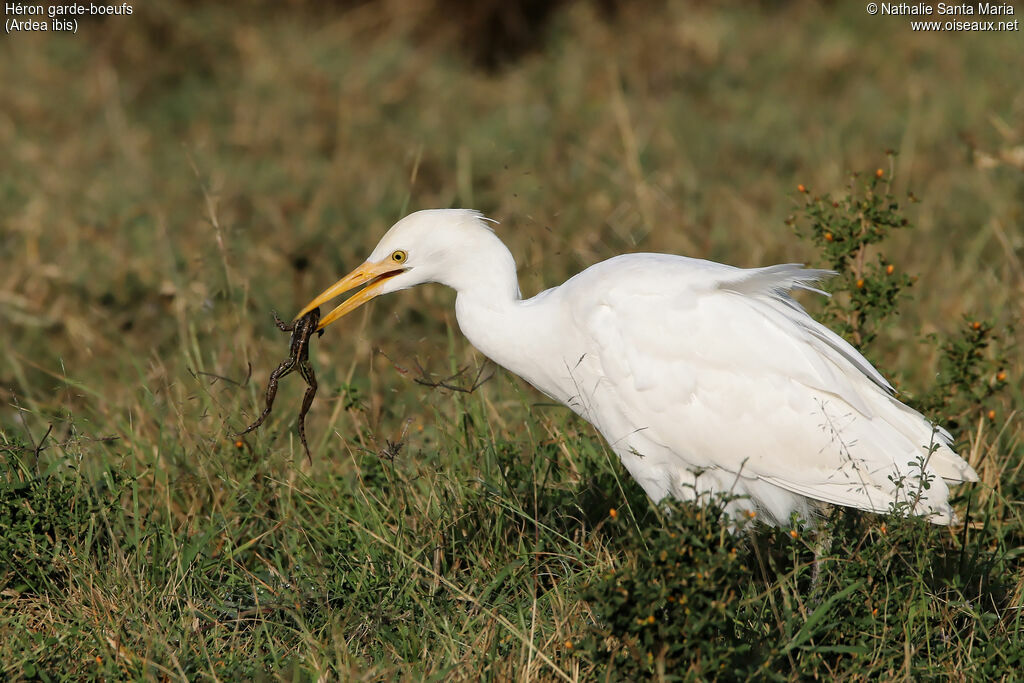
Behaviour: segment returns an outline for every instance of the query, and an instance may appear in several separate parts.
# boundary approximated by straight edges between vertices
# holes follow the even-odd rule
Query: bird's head
[[[477,211],[458,209],[422,210],[403,218],[384,235],[365,262],[319,295],[301,310],[298,317],[350,290],[362,288],[321,319],[317,329],[322,329],[379,295],[401,290],[429,282],[441,282],[458,288],[458,283],[454,278],[470,264],[476,263],[472,255],[493,253],[493,242],[500,243],[485,223],[486,219]]]

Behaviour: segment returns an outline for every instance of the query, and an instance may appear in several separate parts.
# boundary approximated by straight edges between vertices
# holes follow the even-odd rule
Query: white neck
[[[491,230],[479,229],[463,237],[463,243],[456,249],[448,249],[430,259],[435,262],[436,271],[431,279],[454,289],[462,296],[513,301],[520,298],[514,258],[502,241]]]
[[[550,319],[552,311],[545,307],[531,305],[532,300],[525,301],[509,296],[482,296],[474,292],[470,294],[459,293],[456,299],[456,315],[461,331],[474,347],[493,361],[517,375],[545,393],[553,396],[557,394],[558,379],[544,374],[542,369],[552,367],[546,363],[532,363],[530,359],[560,356],[561,352],[556,342],[559,337],[558,322]]]
[[[505,360],[504,342],[515,336],[516,315],[520,307],[521,299],[514,258],[499,238],[490,232],[481,232],[476,236],[480,242],[467,252],[462,252],[457,266],[446,269],[440,281],[456,290],[456,314],[461,331],[476,348],[496,362],[507,367]]]
[[[557,333],[548,319],[550,312],[544,307],[531,306],[531,300],[522,301],[519,289],[514,258],[499,238],[489,232],[484,237],[487,244],[479,244],[471,259],[461,260],[457,267],[447,269],[439,281],[457,290],[456,315],[461,331],[474,347],[493,361],[513,372],[543,391],[548,392],[550,387],[549,378],[539,376],[528,360],[549,351],[550,345]]]

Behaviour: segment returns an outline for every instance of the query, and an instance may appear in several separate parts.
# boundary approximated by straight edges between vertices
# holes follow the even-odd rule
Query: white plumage
[[[829,329],[814,321],[787,293],[794,288],[809,289],[829,273],[787,264],[749,270],[668,254],[627,254],[596,264],[557,287],[521,300],[512,255],[479,214],[465,209],[416,212],[397,223],[382,239],[365,263],[311,302],[303,313],[357,286],[366,286],[321,320],[324,327],[377,295],[428,282],[443,283],[457,290],[456,313],[461,330],[478,350],[595,425],[628,470],[654,501],[670,495],[687,501],[716,491],[741,496],[729,505],[733,515],[755,510],[769,523],[786,523],[793,512],[812,520],[813,500],[883,513],[896,503],[941,525],[954,521],[947,484],[978,480],[975,471],[950,448],[950,436],[894,397],[892,387],[860,353]]]

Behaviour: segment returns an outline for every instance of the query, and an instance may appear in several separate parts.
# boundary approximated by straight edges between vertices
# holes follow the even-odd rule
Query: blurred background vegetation
[[[1020,33],[914,33],[905,17],[868,16],[862,4],[821,2],[491,1],[255,2],[233,5],[170,0],[135,4],[133,15],[81,20],[78,34],[8,34],[0,45],[0,230],[0,416],[8,501],[48,500],[53,528],[13,533],[22,502],[12,505],[3,530],[15,548],[30,533],[52,547],[25,546],[1,570],[0,636],[7,672],[30,678],[67,667],[76,674],[193,677],[290,670],[316,676],[593,676],[606,665],[571,652],[596,620],[574,587],[649,543],[622,550],[587,524],[541,523],[539,508],[574,507],[587,513],[645,503],[589,429],[504,372],[469,397],[416,383],[420,370],[437,380],[482,362],[456,332],[450,291],[428,286],[380,301],[313,344],[322,389],[309,420],[315,462],[306,464],[291,430],[301,388],[285,385],[269,427],[238,449],[227,436],[252,420],[264,378],[286,349],[268,311],[292,312],[361,260],[388,226],[413,209],[459,206],[477,208],[501,222],[498,231],[517,258],[525,296],[559,283],[587,265],[625,251],[666,251],[748,266],[821,259],[786,223],[808,194],[843,192],[850,172],[885,167],[895,195],[920,199],[906,208],[914,229],[896,232],[884,247],[889,263],[914,277],[911,302],[879,334],[871,356],[910,398],[930,391],[940,368],[939,352],[922,337],[954,335],[969,320],[993,320],[1008,388],[955,434],[997,501],[999,520],[1019,514],[1022,346],[1007,326],[1024,312],[1024,57]],[[890,676],[972,670],[926,655],[935,671],[879,655],[870,661]],[[535,558],[561,555],[566,583],[541,581]],[[508,482],[509,472],[534,478],[528,491]],[[384,626],[366,614],[396,604]],[[1019,582],[1000,606],[1022,604]],[[551,487],[567,496],[537,503]]]

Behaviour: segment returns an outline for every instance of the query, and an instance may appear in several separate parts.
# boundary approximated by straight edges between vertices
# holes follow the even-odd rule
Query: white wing
[[[952,521],[946,483],[977,479],[973,469],[949,448],[949,434],[933,428],[920,414],[893,398],[890,386],[865,358],[837,335],[809,317],[787,294],[794,287],[806,288],[829,273],[791,265],[745,270],[710,262],[658,254],[636,254],[614,258],[586,270],[546,297],[573,320],[580,360],[565,359],[567,377],[536,383],[596,425],[644,488],[655,500],[669,494],[686,499],[711,490],[745,495],[776,521],[785,522],[793,511],[809,516],[806,498],[883,513],[896,501],[911,501],[913,511],[942,524]],[[920,459],[931,487],[922,491]]]

